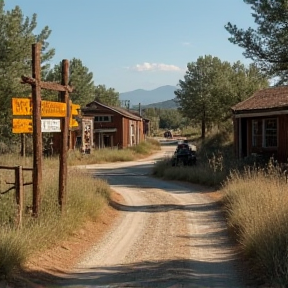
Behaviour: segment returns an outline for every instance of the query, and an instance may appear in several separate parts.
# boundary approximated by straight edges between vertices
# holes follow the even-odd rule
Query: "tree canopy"
[[[98,101],[106,105],[111,106],[120,106],[119,92],[116,92],[114,88],[109,88],[107,89],[105,85],[99,85],[95,87],[94,94],[94,100]]]
[[[94,90],[95,88],[93,78],[93,73],[88,71],[90,70],[87,67],[83,65],[82,60],[74,58],[69,61],[69,83],[68,81],[69,86],[73,87],[73,92],[69,94],[73,103],[83,106],[90,102],[94,100]],[[61,76],[62,64],[61,62],[55,65],[52,70],[50,70],[46,76],[46,81],[51,81],[61,83]],[[50,97],[46,96],[50,99],[53,92],[49,92]]]
[[[4,7],[4,1],[0,0],[0,83],[0,104],[1,108],[0,115],[0,119],[1,123],[5,123],[1,128],[2,139],[6,137],[11,137],[11,117],[11,101],[12,97],[17,97],[28,96],[31,92],[31,87],[21,84],[21,76],[24,75],[32,76],[31,65],[32,58],[31,47],[32,43],[41,42],[42,44],[41,62],[43,74],[49,68],[48,61],[53,57],[55,52],[54,49],[49,49],[49,44],[47,40],[51,32],[47,26],[42,29],[39,34],[35,34],[34,30],[37,28],[37,15],[33,14],[31,18],[24,16],[19,6],[17,6],[10,11],[5,12]]]
[[[239,28],[229,22],[225,27],[226,29],[231,35],[229,39],[232,43],[244,48],[244,56],[253,60],[264,71],[271,77],[279,77],[278,85],[279,84],[287,83],[288,57],[288,0],[243,0],[246,4],[251,5],[251,9],[253,10],[252,16],[257,27],[254,29],[250,27],[247,30]]]
[[[195,124],[200,124],[202,129],[202,138],[205,138],[206,128],[211,125],[225,122],[228,119],[230,119],[230,108],[235,104],[251,96],[257,90],[268,86],[268,81],[258,68],[253,63],[247,68],[238,61],[232,65],[228,61],[221,62],[220,58],[209,56],[199,57],[196,62],[187,63],[187,70],[183,80],[179,80],[179,89],[175,90],[176,99],[179,105],[180,112],[186,117],[192,120]]]

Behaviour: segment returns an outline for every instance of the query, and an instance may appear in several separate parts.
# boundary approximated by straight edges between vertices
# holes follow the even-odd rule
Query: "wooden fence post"
[[[24,190],[23,171],[22,166],[19,166],[15,168],[15,185],[17,210],[17,215],[16,222],[17,228],[20,228],[22,225],[23,206],[24,200]]]

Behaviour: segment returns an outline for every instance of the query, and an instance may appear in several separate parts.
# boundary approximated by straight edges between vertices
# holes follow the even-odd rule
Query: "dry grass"
[[[69,168],[67,186],[67,203],[64,209],[64,213],[61,215],[58,203],[58,192],[59,162],[58,157],[43,158],[43,179],[41,189],[41,201],[39,217],[35,219],[32,217],[29,208],[23,218],[23,224],[21,229],[17,229],[15,223],[15,217],[17,209],[15,201],[15,194],[14,190],[0,196],[0,277],[6,277],[13,274],[14,270],[24,265],[28,258],[35,253],[53,246],[57,242],[66,238],[70,235],[82,225],[88,221],[95,221],[107,205],[110,197],[110,187],[105,181],[93,178],[82,170],[75,168]],[[70,165],[102,163],[103,162],[128,161],[151,153],[156,150],[160,149],[159,142],[148,141],[140,144],[139,147],[123,150],[101,150],[89,155],[82,155],[76,152],[70,153],[68,161]],[[17,166],[32,167],[32,157],[23,158],[14,154],[1,154],[0,161],[0,165],[5,166]],[[14,183],[14,171],[10,170],[0,170],[0,193],[5,191],[14,185],[8,183]],[[28,208],[32,206],[32,186],[25,186],[25,193],[24,206]],[[32,175],[31,171],[24,171],[24,182],[32,182]]]
[[[280,174],[278,168],[265,169],[247,168],[244,174],[237,172],[232,173],[223,188],[224,197],[223,202],[228,218],[228,224],[236,233],[245,254],[251,261],[257,272],[266,275],[267,279],[274,285],[280,285],[287,288],[288,282],[288,202],[287,185],[284,177]]]
[[[170,180],[179,180],[212,186],[219,189],[222,196],[223,208],[227,216],[228,225],[234,233],[242,248],[245,255],[251,262],[255,275],[271,283],[272,287],[288,287],[288,186],[279,166],[271,161],[264,166],[258,167],[249,162],[253,166],[249,166],[242,162],[236,161],[231,152],[231,146],[229,142],[229,137],[224,137],[220,134],[210,139],[206,139],[202,146],[200,145],[198,155],[197,165],[190,167],[172,167],[170,159],[156,163],[153,171],[155,176]]]

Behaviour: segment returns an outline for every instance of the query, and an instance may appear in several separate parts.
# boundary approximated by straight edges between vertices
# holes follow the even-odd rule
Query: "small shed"
[[[282,163],[286,163],[288,156],[288,86],[280,86],[278,87],[272,87],[260,90],[256,92],[249,98],[239,103],[232,107],[234,128],[234,147],[235,153],[240,159],[252,155],[257,156],[259,155],[267,158],[272,157]]]
[[[104,148],[126,148],[138,144],[145,139],[147,131],[147,120],[143,119],[140,114],[134,111],[132,112],[126,109],[119,107],[112,107],[101,103],[97,101],[94,101],[86,105],[86,107],[81,109],[82,115],[84,117],[89,117],[93,119],[93,147],[97,149]]]

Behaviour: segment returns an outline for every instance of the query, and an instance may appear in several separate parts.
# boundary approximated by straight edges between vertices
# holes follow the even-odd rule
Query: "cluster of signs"
[[[66,117],[67,109],[66,104],[61,102],[57,102],[47,101],[41,100],[41,132],[51,132],[49,133],[57,132],[61,132],[60,119],[56,119],[59,118]],[[12,108],[13,116],[32,116],[32,102],[30,98],[12,98]],[[13,122],[12,133],[33,133],[33,125],[31,117],[29,118],[14,118]],[[70,128],[78,127],[78,122],[72,117],[78,115],[78,110],[80,109],[80,105],[70,103],[70,107],[71,111],[70,116]],[[42,117],[48,117],[53,119],[42,119]]]

